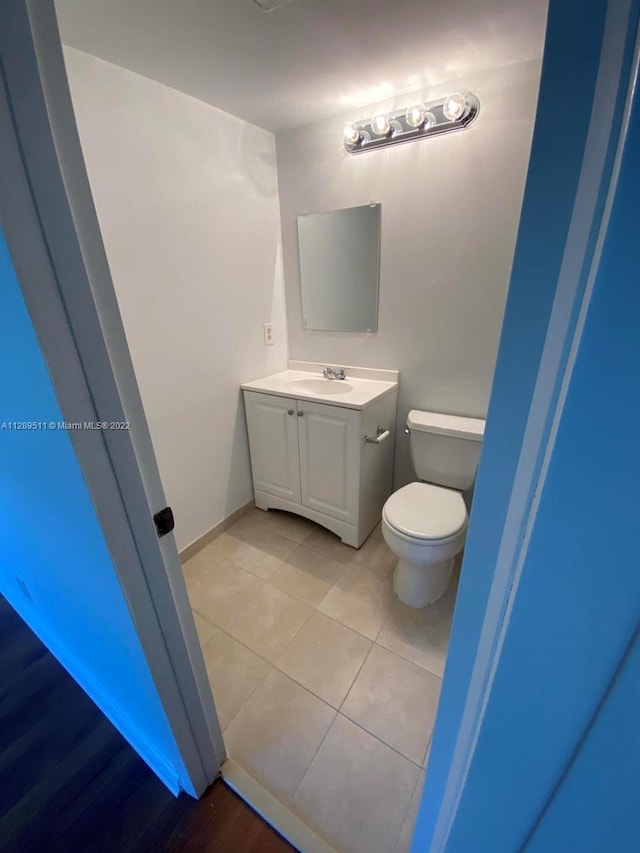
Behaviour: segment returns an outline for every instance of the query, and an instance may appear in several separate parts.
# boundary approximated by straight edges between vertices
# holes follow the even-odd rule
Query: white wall
[[[239,383],[285,368],[288,336],[291,358],[401,370],[398,427],[412,406],[477,416],[486,414],[526,172],[541,65],[536,61],[467,77],[423,94],[431,99],[458,87],[477,93],[482,107],[477,121],[465,132],[352,157],[341,146],[342,123],[372,114],[373,106],[277,136],[277,168],[272,134],[163,85],[67,47],[65,54],[82,144],[114,282],[166,492],[176,514],[178,548],[186,546],[252,497],[249,459]],[[302,328],[295,216],[299,214],[365,204],[374,199],[382,204],[380,315],[377,334],[311,332]],[[396,486],[412,478],[406,440],[399,429],[396,450]],[[262,323],[274,323],[275,347],[264,348]],[[406,97],[379,105],[387,109],[408,103]]]
[[[275,144],[273,135],[173,89],[73,49],[65,48],[65,59],[84,154],[110,267],[166,493],[176,515],[176,539],[180,550],[252,498],[249,458],[239,384],[285,368],[287,353]],[[264,347],[262,323],[273,321],[275,346]]]
[[[421,408],[481,417],[486,414],[521,205],[538,90],[540,63],[536,61],[455,81],[424,93],[429,100],[459,89],[472,91],[480,98],[481,110],[477,120],[467,131],[350,157],[341,146],[342,124],[375,114],[373,106],[277,136],[277,146],[290,353],[292,359],[396,369],[401,371],[398,426],[402,428],[409,408]],[[372,199],[382,204],[380,307],[378,334],[307,332],[302,325],[296,229],[296,215],[366,204]],[[396,447],[396,485],[412,478],[406,439],[399,429]],[[383,103],[381,109],[401,108],[412,101],[406,98]]]

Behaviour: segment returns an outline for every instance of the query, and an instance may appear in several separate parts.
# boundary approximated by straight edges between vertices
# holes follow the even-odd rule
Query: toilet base
[[[424,607],[437,601],[444,593],[449,583],[454,563],[454,557],[446,560],[426,566],[412,566],[400,558],[394,571],[393,582],[393,588],[398,598],[405,604],[411,607],[418,608]]]

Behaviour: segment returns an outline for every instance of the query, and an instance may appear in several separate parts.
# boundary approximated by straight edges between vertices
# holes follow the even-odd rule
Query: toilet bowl
[[[393,585],[395,593],[404,604],[418,608],[435,602],[447,588],[455,557],[464,547],[468,520],[466,505],[461,493],[470,490],[474,483],[484,431],[485,420],[439,413],[411,410],[408,415],[406,432],[409,436],[411,456],[415,471],[420,480],[400,488],[387,499],[382,512],[382,534],[389,547],[399,557],[394,573]]]
[[[435,602],[446,590],[451,575],[455,556],[463,549],[467,527],[467,510],[461,494],[451,489],[420,482],[413,482],[395,492],[387,501],[383,509],[381,529],[387,545],[399,558],[394,572],[393,585],[395,593],[402,602],[412,607],[419,608]]]

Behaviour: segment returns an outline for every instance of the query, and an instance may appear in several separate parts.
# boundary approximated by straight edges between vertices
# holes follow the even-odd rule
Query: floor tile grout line
[[[265,584],[266,580],[258,575],[235,562],[231,556],[220,557],[216,564],[212,565],[209,570],[204,574],[208,575],[215,572],[217,566],[220,562],[224,562],[230,564],[236,569]],[[253,546],[250,546],[268,556],[273,556]],[[185,576],[185,582],[188,589],[189,585]],[[245,545],[250,543],[245,543],[240,540],[238,541]],[[276,567],[280,569],[280,564]],[[183,568],[183,575],[184,573],[184,566]]]
[[[375,643],[370,640],[371,645],[360,666],[356,675],[350,685],[338,709],[341,714],[342,708],[362,671],[363,668],[368,660]]]
[[[270,528],[271,532],[280,537],[285,539],[289,542],[294,543],[296,547],[292,550],[290,554],[279,563],[277,567],[275,567],[273,574],[275,574],[283,565],[288,563],[292,566],[294,564],[289,563],[290,558],[296,550],[301,547],[304,547],[304,543],[310,538],[313,532],[309,533],[303,542],[298,543],[290,539],[274,530],[271,530],[272,523],[266,522],[264,526],[268,526]],[[268,556],[273,556],[264,551],[251,543],[240,539],[238,537],[234,537],[244,544],[254,548],[264,554]],[[277,587],[270,583],[270,578],[264,578],[257,575],[253,575],[256,577],[279,591],[284,592],[284,590],[281,590]],[[349,564],[344,563],[339,560],[328,559],[326,560],[338,563],[343,567],[343,571]],[[334,584],[338,579],[342,573],[341,571],[331,583],[325,594],[326,595]],[[229,561],[231,562],[239,568],[243,569],[243,570],[253,574],[250,570],[236,564],[230,556]],[[315,551],[314,549],[308,548],[312,553],[317,554],[317,556],[324,558],[326,555],[322,553]],[[297,598],[289,593],[285,593],[303,603],[313,607],[318,605],[309,605],[309,603]],[[227,532],[233,536],[232,530],[234,530],[232,526]]]
[[[338,710],[332,709],[336,711],[332,720],[311,759],[300,781],[293,794],[292,800],[294,801],[302,785],[322,746],[326,740],[336,720],[340,713]]]
[[[295,640],[304,627],[307,623],[313,614],[314,610],[310,605],[305,605],[309,608],[309,612],[291,639],[286,645],[279,655],[277,660],[279,660],[285,653],[289,647]],[[274,662],[274,667],[277,664]],[[297,598],[293,600],[298,601]],[[297,603],[303,603],[302,601]],[[294,596],[289,596],[292,598]]]
[[[339,623],[349,628],[364,637],[370,641],[375,643],[386,620],[387,613],[385,611],[385,617],[376,634],[375,639],[363,633],[356,628],[343,622]],[[342,575],[342,572],[334,581],[321,601],[314,608],[324,615],[329,615],[318,609],[322,604]],[[352,568],[351,564],[344,567],[347,568]],[[384,582],[380,579],[380,586]],[[341,620],[335,619],[333,620],[338,622]],[[352,566],[356,568],[359,566]]]
[[[377,644],[377,640],[386,622],[386,619],[389,613],[391,608],[390,609],[390,605],[385,612],[383,621],[378,630],[374,639],[373,638],[373,642]]]
[[[433,728],[429,739],[423,760],[421,765],[423,772],[426,772],[426,766],[430,748],[433,737]]]
[[[386,610],[385,617],[374,639],[355,628],[331,616],[318,609],[333,586],[342,575],[338,575],[325,595],[316,605],[312,605],[276,587],[268,581],[239,566],[230,559],[227,561],[232,563],[234,567],[250,575],[280,593],[287,596],[292,599],[311,608],[313,612],[317,612],[356,633],[387,651],[396,655],[404,660],[417,666],[434,676],[442,680],[443,676],[424,665],[413,660],[400,652],[385,645],[379,641],[380,634],[387,623],[387,619],[391,614],[391,606]],[[281,656],[295,639],[313,613],[310,613],[291,640],[280,655]],[[192,609],[199,613],[199,615],[211,624],[218,624],[213,622],[195,606],[192,604]],[[276,568],[280,568],[287,561],[285,560]],[[258,652],[253,652],[260,656]]]
[[[384,746],[390,749],[397,755],[414,766],[417,770],[422,771],[423,769],[422,765],[417,763],[402,753],[395,747],[383,740],[383,738],[368,729],[362,724],[353,719],[346,713],[341,710],[337,712],[347,720],[364,732],[372,737]]]
[[[269,583],[268,579],[265,578],[240,565],[234,561],[232,557],[227,559],[236,567],[250,574],[256,578],[264,583]],[[279,570],[286,560],[281,560],[279,564],[273,569],[274,573]],[[264,554],[268,556],[274,556],[267,553],[256,548],[256,550],[260,550],[260,553]]]
[[[390,744],[389,744],[381,737],[372,732],[363,725],[350,717],[343,709],[345,703],[373,650],[376,646],[406,661],[399,655],[371,640],[371,646],[360,667],[356,676],[353,680],[338,710],[339,713],[361,729],[369,734],[420,769],[424,769],[424,761],[426,757],[433,732],[433,727],[428,739],[423,758],[421,763],[417,764]],[[412,663],[410,660],[405,662]],[[440,697],[439,693],[438,702]]]
[[[231,720],[226,728],[228,728],[246,706],[260,687],[273,672],[268,671],[248,697],[234,716],[233,720]],[[270,666],[272,671],[275,671],[287,678],[299,687],[314,696],[316,698],[320,699],[305,687],[296,681],[287,674],[278,669],[275,665],[271,664]],[[334,708],[323,700],[321,700],[331,711],[335,711]],[[330,727],[333,721],[333,719],[329,726]],[[223,733],[223,741],[224,739],[224,731]]]
[[[419,774],[415,784],[413,787],[411,795],[408,801],[407,806],[402,818],[395,841],[394,848],[393,847],[394,853],[397,849],[397,846],[404,827],[404,824],[408,816],[417,788],[420,783],[420,774]]]
[[[268,666],[264,676],[258,682],[224,729],[221,727],[224,743],[224,733],[229,727],[246,705],[257,690],[271,673],[271,670],[276,669],[275,665],[261,656],[232,635],[221,626],[213,623],[209,623],[227,637],[258,658]],[[204,646],[214,637],[212,636],[203,645],[201,642],[201,649],[204,650]],[[210,679],[208,679],[212,694],[214,693],[213,686]],[[216,704],[215,695],[214,696],[214,705]]]
[[[299,681],[280,667],[277,661],[274,665],[278,670],[315,696],[337,712],[339,712],[342,705],[353,685],[361,670],[363,665],[371,650],[371,645],[354,678],[350,683],[345,695],[338,708],[337,708],[328,701],[313,690],[308,686]],[[372,645],[374,644],[370,639],[363,636],[353,629],[347,626],[319,611],[312,611],[322,617],[334,623],[339,627],[357,634],[358,638],[364,639]],[[277,660],[280,661],[289,647],[288,645]],[[289,645],[294,642],[294,638]],[[313,616],[313,612],[309,617]]]
[[[268,583],[267,579],[246,568],[235,561],[232,556],[227,558],[228,562],[232,563],[235,567],[250,574],[260,580],[264,583]],[[273,557],[275,556],[251,544],[238,540],[242,544],[254,548],[254,550],[259,551],[263,556]],[[285,563],[287,558],[283,559],[276,557],[280,561],[274,569],[274,573]]]
[[[380,744],[393,752],[404,761],[406,761],[414,767],[418,772],[418,777],[415,784],[419,781],[420,775],[424,769],[405,756],[396,749],[385,742],[379,737],[372,733],[362,726],[340,711],[337,711],[325,735],[320,743],[303,776],[293,795],[293,800],[296,797],[310,769],[332,728],[335,724],[338,717],[342,717],[365,734],[373,738]],[[415,790],[414,785],[408,806],[410,805],[413,794]]]
[[[423,666],[407,658],[398,652],[383,645],[373,640],[374,645],[388,653],[417,668],[417,669],[427,673],[440,681],[440,684],[442,684],[443,677]]]
[[[353,628],[316,609],[312,610],[290,641],[280,654],[276,661],[272,661],[264,657],[241,640],[236,637],[222,626],[213,622],[194,607],[192,605],[193,610],[210,625],[214,628],[221,631],[228,637],[267,664],[289,678],[303,688],[330,707],[338,712],[342,712],[342,707],[375,646],[426,672],[442,681],[442,677],[423,666],[407,658],[395,651],[362,634]],[[369,642],[370,646],[356,674],[350,684],[338,708],[317,693],[307,685],[299,681],[278,664],[281,659],[310,619],[316,613],[340,627],[350,631]],[[210,637],[200,646],[204,647],[213,637]]]
[[[343,543],[337,535],[320,525],[317,526],[326,533],[330,533],[335,536],[337,541],[335,543],[331,543],[332,546],[341,544],[348,548],[351,548],[353,553],[349,555],[349,562],[345,562],[337,557],[330,557],[327,552],[332,548],[322,549],[318,549],[307,546],[308,548],[321,556],[325,556],[338,562],[345,566],[349,564],[355,554],[359,553],[359,549],[352,548],[352,546],[348,546]],[[306,541],[317,531],[312,531],[312,532]]]
[[[326,699],[321,696],[308,686],[300,682],[290,674],[276,665],[273,665],[276,670],[283,675],[291,680],[300,687],[309,693],[324,704],[328,706],[332,711],[339,712],[338,708]]]
[[[302,629],[312,614],[310,614],[291,641],[285,648],[275,663],[265,658],[230,633],[221,626],[209,621],[212,626],[240,645],[246,650],[253,654],[269,666],[271,670],[275,670],[309,693],[328,707],[337,714],[341,715],[347,719],[359,728],[369,734],[381,743],[391,749],[399,755],[407,760],[420,769],[424,769],[423,764],[419,765],[400,752],[396,748],[384,741],[381,737],[370,731],[366,727],[350,717],[342,710],[345,702],[373,649],[378,644],[368,638],[364,637],[371,645],[366,654],[343,699],[338,708],[333,705],[306,685],[301,683],[297,679],[279,667],[278,662]],[[268,671],[252,691],[234,717],[240,712],[249,701],[258,688],[271,673]],[[354,629],[349,628],[341,623],[324,614],[319,614],[339,625],[357,633]],[[378,646],[389,653],[394,654],[398,657],[403,657],[388,649],[382,646]],[[428,749],[430,738],[425,751],[425,759]],[[210,637],[206,642],[208,643],[214,637]],[[359,637],[363,637],[360,633]]]
[[[340,579],[344,571],[344,569],[336,578],[320,601],[315,605],[314,610],[322,616],[326,616],[326,618],[331,620],[344,628],[347,628],[351,631],[353,631],[360,636],[363,637],[371,643],[375,643],[375,640],[370,637],[366,634],[364,634],[352,625],[347,625],[347,622],[342,622],[338,619],[321,610],[320,607],[333,588]],[[345,565],[345,569],[350,567]]]
[[[271,674],[271,671],[275,668],[269,663],[269,667],[263,676],[251,691],[245,700],[229,722],[222,732],[223,741],[226,751],[228,747],[225,737],[225,733],[243,710],[257,691]],[[213,693],[213,685],[210,685]],[[234,758],[228,753],[229,757]],[[214,697],[214,705],[215,703],[215,695]]]
[[[289,516],[304,525],[305,523],[312,524],[317,524],[304,516],[300,516],[294,513],[288,513],[284,510],[275,510],[275,512],[285,512],[287,516],[271,515],[270,513],[274,512],[274,509],[260,510],[260,512],[264,512],[266,516],[266,524],[271,527],[277,526],[278,520],[285,518],[290,521]],[[314,531],[311,529],[304,539],[308,539]],[[284,536],[284,534],[280,533],[278,534]]]
[[[272,666],[275,665],[270,661],[261,655],[241,640],[234,636],[227,630],[223,627],[218,625],[219,630],[223,632],[226,636],[234,641],[250,652],[264,662]]]
[[[235,563],[231,557],[224,558],[227,562],[232,564],[234,568],[249,575],[253,578],[261,582],[263,585],[268,586],[273,590],[311,609],[311,612],[309,613],[292,638],[285,648],[285,651],[288,646],[295,638],[304,625],[311,616],[314,609],[313,606],[308,604],[308,602],[304,602],[287,592],[276,587],[267,580],[255,574],[249,570]],[[195,610],[200,615],[212,624],[214,624],[242,645],[246,645],[239,640],[222,627],[213,622],[204,614],[200,612],[194,604],[190,602],[192,610]],[[267,660],[259,654],[247,646],[244,647],[256,654],[264,660]],[[287,560],[282,560],[281,562],[274,571],[277,571]],[[255,546],[250,546],[264,554],[268,554]],[[266,661],[273,666],[276,665],[270,661]],[[250,543],[242,543],[246,545]]]
[[[428,754],[430,738],[425,750],[423,760],[420,765],[405,756],[397,749],[359,723],[349,717],[342,709],[373,650],[376,645],[387,652],[442,680],[442,677],[428,668],[411,660],[404,655],[378,642],[381,632],[388,622],[392,611],[389,603],[384,609],[384,616],[374,638],[363,634],[351,626],[322,612],[318,609],[324,599],[343,574],[346,568],[360,568],[364,573],[370,571],[366,566],[356,563],[351,559],[347,563],[334,556],[308,547],[306,548],[328,563],[333,562],[339,564],[342,568],[317,604],[312,605],[273,585],[269,579],[262,577],[239,565],[231,558],[226,558],[235,568],[248,574],[286,596],[307,606],[310,610],[303,622],[275,661],[267,660],[194,607],[193,608],[207,623],[216,628],[267,664],[268,669],[238,710],[228,725],[232,723],[268,677],[275,670],[324,704],[334,713],[328,728],[313,755],[300,781],[293,794],[293,799],[297,794],[338,716],[342,717],[411,764],[419,771],[416,786],[419,782],[421,773],[425,772],[424,763]],[[306,625],[314,612],[367,640],[370,645],[338,708],[337,708],[279,667],[278,663]],[[306,547],[305,542],[312,536],[311,531],[302,542],[297,542],[272,529],[271,532],[294,546],[288,557],[280,560],[273,573],[280,569],[300,547]],[[249,546],[269,557],[275,556],[250,543],[235,537],[241,543]],[[399,829],[398,838],[410,807],[415,787],[413,791]],[[233,536],[232,528],[229,528],[228,533]],[[382,584],[384,578],[378,578]]]
[[[442,681],[444,675],[434,671],[427,666],[416,661],[408,657],[395,649],[393,649],[382,642],[379,642],[379,633],[378,638],[374,641],[377,645],[386,650],[395,654],[404,660],[417,666],[423,670],[438,678]],[[444,654],[446,659],[448,652]]]
[[[251,770],[244,766],[242,762],[237,759],[232,759],[236,764],[239,767],[285,809],[293,815],[304,825],[315,833],[333,852],[338,853],[333,846],[334,842],[331,841],[326,831],[321,828],[315,821],[294,803],[294,796],[286,797],[279,791],[277,791],[266,782],[255,779]]]
[[[250,541],[252,537],[252,533],[269,533],[287,544],[293,546],[289,553],[292,554],[296,549],[300,547],[300,543],[283,535],[275,530],[271,530],[271,525],[267,524],[263,524],[256,529],[250,530],[244,534],[247,538],[243,539],[243,534],[241,530],[233,533],[233,526],[223,532],[245,545],[249,545],[259,551],[263,550]],[[269,553],[265,551],[262,553]]]
[[[315,605],[310,605],[306,602],[300,602],[311,608],[305,619],[276,661],[267,660],[253,650],[203,614],[200,614],[206,623],[219,630],[233,640],[266,663],[267,669],[264,675],[251,691],[229,723],[227,727],[231,725],[271,674],[275,670],[295,684],[320,701],[333,712],[331,721],[323,737],[305,769],[301,779],[294,791],[290,801],[293,805],[296,796],[327,737],[338,716],[342,716],[362,732],[371,736],[383,746],[385,746],[401,758],[413,765],[418,774],[400,821],[395,841],[394,849],[397,844],[401,834],[411,806],[416,787],[420,784],[421,775],[425,772],[423,765],[428,753],[428,742],[424,754],[424,758],[420,765],[408,758],[394,747],[356,721],[351,719],[347,714],[342,711],[344,704],[368,659],[376,645],[399,658],[439,678],[437,674],[398,653],[392,649],[388,648],[377,642],[383,627],[387,624],[390,612],[390,606],[385,607],[384,617],[374,639],[361,633],[354,628],[317,610],[324,597]],[[338,709],[308,687],[279,667],[278,662],[306,625],[315,611],[325,618],[364,639],[369,643],[369,648],[350,684]],[[348,565],[327,555],[318,554],[328,562],[335,562],[341,565],[342,569],[331,584],[329,590],[338,580]],[[289,593],[276,587],[267,579],[254,575],[259,581],[294,599],[301,601]],[[240,570],[253,574],[250,570],[233,563]],[[285,559],[280,561],[274,572],[289,560]],[[296,543],[296,547],[301,547],[305,543]],[[364,571],[368,571],[365,567],[361,567]],[[192,608],[197,612],[197,608]]]
[[[275,663],[262,656],[259,652],[257,652],[241,640],[232,634],[224,627],[216,623],[211,622],[211,620],[208,620],[211,625],[222,632],[228,637],[265,663],[275,669],[279,669]],[[205,643],[201,643],[201,649],[213,638],[211,636]],[[202,617],[202,614],[197,611],[198,612]]]
[[[308,549],[319,556],[324,558],[328,562],[335,562],[340,564],[343,568],[341,572],[334,579],[326,591],[322,599],[315,605],[311,605],[307,602],[303,601],[290,593],[285,593],[291,597],[308,605],[317,609],[319,606],[329,593],[333,587],[339,580],[346,568],[362,568],[363,571],[367,572],[368,570],[360,564],[355,562],[356,555],[360,553],[359,549],[354,550],[353,556],[351,554],[348,562],[344,562],[327,554],[316,551],[309,547]],[[287,558],[283,559],[280,563],[274,570],[274,574],[283,566],[281,565],[288,563],[291,556],[299,547],[303,547],[305,542],[310,538],[313,532],[312,530],[302,543],[295,543],[296,547],[290,553]],[[386,617],[390,608],[387,608],[385,614],[385,618],[377,633],[375,638],[367,637],[371,641],[375,642],[386,621]],[[282,590],[270,583],[270,579],[266,579],[254,574],[254,576],[281,592],[285,592]],[[256,546],[248,542],[244,542],[244,540],[239,540],[260,551],[265,554],[269,554]],[[274,523],[267,520],[263,524],[259,525],[271,528]],[[270,530],[281,538],[288,538],[274,530]],[[241,566],[236,566],[252,574],[249,570]],[[227,532],[232,536],[233,525]],[[374,532],[374,530],[365,541],[368,542]],[[382,584],[384,579],[379,577],[378,581]],[[286,540],[290,542],[294,542],[294,540],[288,539]],[[234,561],[230,558],[230,562]],[[267,556],[273,556],[272,554]],[[375,577],[375,574],[371,574]],[[351,627],[350,625],[345,627]]]
[[[252,697],[266,679],[271,675],[272,671],[276,671],[316,698],[337,714],[338,710],[324,699],[316,694],[306,686],[302,684],[278,666],[260,655],[231,634],[222,627],[218,625],[213,626],[235,642],[267,664],[269,668],[265,674],[254,688],[225,728],[225,730],[230,726],[233,721],[248,703]],[[213,693],[213,686],[209,681],[212,691]],[[208,643],[213,637],[206,641]]]
[[[252,575],[263,584],[269,586],[274,590],[309,608],[310,611],[293,636],[279,655],[277,660],[279,660],[291,644],[296,638],[316,610],[312,606],[307,603],[302,601],[270,584],[262,578]],[[196,612],[210,624],[222,631],[229,637],[270,665],[279,669],[274,661],[269,660],[234,636],[230,631],[212,620],[198,609],[196,605],[191,602],[191,609]],[[238,566],[235,563],[234,566],[242,571],[247,571]],[[203,646],[207,643],[200,643]]]
[[[278,670],[283,676],[287,678],[299,687],[321,701],[333,712],[333,716],[328,726],[326,731],[303,773],[301,779],[291,797],[292,804],[298,791],[310,767],[318,753],[335,721],[335,720],[339,713],[333,706],[318,697],[307,688],[300,684],[290,676]],[[238,713],[245,707],[249,700],[248,698]],[[267,676],[265,676],[264,682]],[[223,741],[224,739],[224,733],[223,735]]]
[[[347,568],[347,564],[342,563],[338,560],[333,561],[339,563],[343,567],[341,571],[330,585],[322,599],[316,604],[316,610],[324,600],[343,574],[346,568]]]
[[[288,595],[306,605],[315,609],[319,606],[335,583],[339,578],[343,572],[340,572],[334,579],[333,581],[329,582],[329,586],[325,592],[320,600],[314,605],[295,596],[291,593],[285,593]],[[291,563],[287,559],[274,571],[274,575],[283,565],[290,565],[294,568],[298,569],[301,571],[306,571],[303,569],[299,569],[299,567]],[[285,591],[271,583],[268,579],[266,582],[275,589],[277,589],[282,592]]]

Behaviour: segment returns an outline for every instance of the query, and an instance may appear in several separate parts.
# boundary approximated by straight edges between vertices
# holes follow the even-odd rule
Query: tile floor
[[[399,603],[392,591],[393,556],[377,528],[357,552],[329,532],[306,519],[280,512],[252,510],[183,566],[188,589],[229,756],[343,853],[400,853],[409,849],[440,690],[457,583],[453,580],[441,601],[416,611]]]

